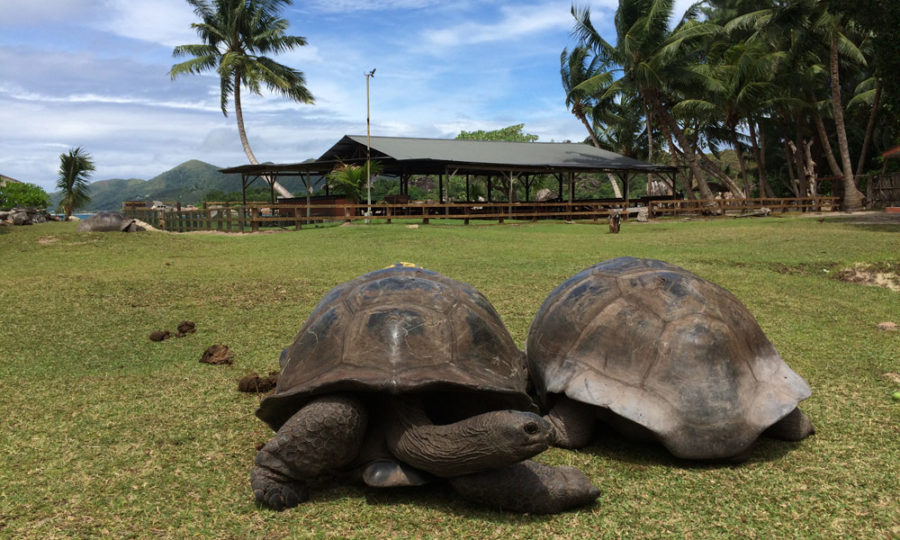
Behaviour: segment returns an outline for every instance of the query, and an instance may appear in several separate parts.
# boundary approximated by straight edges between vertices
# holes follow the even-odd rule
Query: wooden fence
[[[426,203],[384,204],[335,204],[323,205],[250,203],[245,206],[231,203],[209,204],[202,208],[184,206],[175,203],[159,208],[146,207],[137,202],[125,202],[122,209],[123,213],[160,229],[173,232],[206,231],[238,232],[257,231],[262,227],[300,228],[304,225],[332,222],[372,221],[390,223],[394,220],[412,220],[427,224],[434,219],[462,220],[466,225],[473,221],[492,221],[553,219],[571,221],[605,221],[611,213],[618,212],[625,218],[636,215],[643,207],[627,206],[624,201],[533,202]],[[802,211],[825,211],[838,209],[838,199],[834,197],[808,197],[804,198],[770,198],[691,200],[649,200],[645,206],[648,217],[702,215],[739,215],[767,208],[773,212]]]

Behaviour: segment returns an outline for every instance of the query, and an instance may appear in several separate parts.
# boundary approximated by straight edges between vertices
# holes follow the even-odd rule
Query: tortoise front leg
[[[551,438],[553,446],[572,449],[577,449],[585,447],[592,441],[597,420],[597,414],[594,406],[588,405],[571,399],[565,396],[559,396],[555,404],[544,418],[552,427],[552,434]]]
[[[276,434],[258,453],[251,474],[251,485],[257,502],[275,510],[281,510],[292,507],[308,499],[305,480],[326,471],[346,466],[356,458],[364,437],[367,420],[367,413],[363,404],[359,399],[345,395],[333,395],[319,398],[307,404],[282,425]]]
[[[554,467],[528,460],[501,468],[448,479],[452,486],[459,494],[468,500],[493,508],[524,513],[546,514],[557,513],[591,503],[600,495],[600,491],[593,485],[586,475],[576,468],[566,466]]]
[[[439,477],[451,477],[508,465],[536,455],[547,449],[550,436],[550,425],[538,415],[528,412],[505,410],[488,412],[447,425],[434,425],[416,399],[395,399],[392,403],[396,421],[386,427],[386,440],[389,451],[402,462]]]

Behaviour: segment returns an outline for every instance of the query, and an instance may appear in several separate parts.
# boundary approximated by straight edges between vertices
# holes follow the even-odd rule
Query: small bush
[[[9,209],[17,206],[26,207],[47,208],[50,204],[50,197],[42,188],[34,184],[14,182],[9,182],[4,186],[0,187],[0,209]]]

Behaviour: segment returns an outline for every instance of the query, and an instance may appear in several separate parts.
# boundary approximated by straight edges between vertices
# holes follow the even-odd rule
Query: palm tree
[[[585,47],[576,47],[571,54],[564,48],[560,57],[560,71],[563,87],[566,94],[566,105],[585,127],[593,144],[597,149],[602,148],[594,128],[586,117],[591,116],[594,124],[598,123],[599,108],[593,102],[596,98],[578,85],[593,77],[596,83],[600,79],[598,71],[599,60],[598,56],[589,57],[589,50]],[[610,174],[609,179],[615,198],[622,198],[622,194],[618,184]],[[607,82],[611,81],[611,77],[606,77]]]
[[[293,0],[186,0],[202,22],[191,25],[202,39],[202,44],[176,46],[172,53],[174,57],[193,56],[190,60],[171,66],[170,75],[172,79],[185,74],[198,74],[214,70],[220,77],[220,102],[222,113],[227,116],[228,99],[233,97],[238,130],[242,146],[251,164],[259,164],[249,144],[244,124],[241,100],[241,86],[260,96],[263,86],[296,102],[312,104],[315,100],[306,87],[305,77],[302,72],[276,62],[265,55],[282,53],[307,44],[305,37],[286,35],[288,21],[277,16],[278,8],[291,4]],[[286,198],[292,195],[275,181],[273,186]]]
[[[807,75],[804,82],[798,85],[805,93],[805,98],[831,171],[842,179],[843,194],[842,205],[846,211],[860,210],[863,196],[857,188],[851,161],[844,116],[844,106],[841,88],[841,74],[848,66],[846,62],[842,65],[840,58],[848,59],[858,65],[867,64],[864,55],[848,36],[851,25],[845,18],[829,10],[827,3],[820,0],[799,0],[792,2],[766,2],[756,10],[736,16],[727,26],[733,28],[751,28],[754,32],[749,39],[762,39],[772,47],[790,52],[794,65],[788,66],[791,73],[819,74],[815,79]],[[823,103],[827,103],[833,119],[838,148],[840,163],[834,158],[819,107]],[[819,96],[823,87],[828,88],[830,94],[822,100]]]
[[[621,68],[622,77],[610,84],[604,96],[619,94],[640,97],[650,118],[656,119],[664,132],[681,146],[680,151],[691,170],[703,198],[712,198],[712,194],[707,184],[692,143],[671,113],[671,107],[678,101],[680,88],[691,84],[697,79],[688,67],[698,54],[696,47],[701,39],[717,31],[717,26],[693,21],[695,10],[690,8],[681,22],[671,31],[668,26],[673,10],[673,0],[620,0],[615,19],[617,40],[615,45],[609,44],[594,27],[591,21],[589,8],[572,8],[575,23],[573,31],[579,38],[582,45],[590,47],[604,62]],[[581,87],[589,88],[596,83],[589,79]],[[680,150],[673,147],[673,154],[678,154]],[[686,195],[692,190],[686,189]]]
[[[696,95],[677,104],[673,109],[677,113],[684,113],[701,119],[706,126],[707,138],[721,138],[734,148],[744,186],[735,193],[733,181],[729,178],[726,182],[737,197],[751,197],[751,187],[744,155],[744,137],[741,133],[741,126],[746,124],[750,130],[750,125],[774,98],[778,89],[772,81],[774,73],[782,60],[784,53],[767,49],[760,41],[747,41],[724,35],[710,43],[708,61],[693,66],[692,70],[707,81]],[[765,176],[761,175],[759,195],[766,196]]]
[[[68,152],[60,155],[60,165],[57,186],[62,191],[63,195],[58,207],[64,212],[67,222],[75,210],[90,202],[88,180],[90,173],[96,169],[90,155],[80,147],[76,147]]]

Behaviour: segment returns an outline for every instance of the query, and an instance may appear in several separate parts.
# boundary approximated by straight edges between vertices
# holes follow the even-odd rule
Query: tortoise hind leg
[[[326,471],[347,465],[356,458],[365,432],[367,414],[362,402],[352,396],[335,395],[322,397],[307,404],[291,417],[257,454],[251,474],[251,485],[257,502],[273,509],[280,510],[295,506],[308,498],[305,480]]]
[[[599,496],[600,492],[580,470],[568,466],[554,467],[528,460],[502,468],[451,478],[449,480],[454,489],[467,500],[495,508],[523,513],[546,514],[557,513],[591,503]]]
[[[764,433],[766,436],[787,441],[799,441],[815,433],[815,429],[810,419],[799,408],[795,408],[792,412],[768,428]]]

